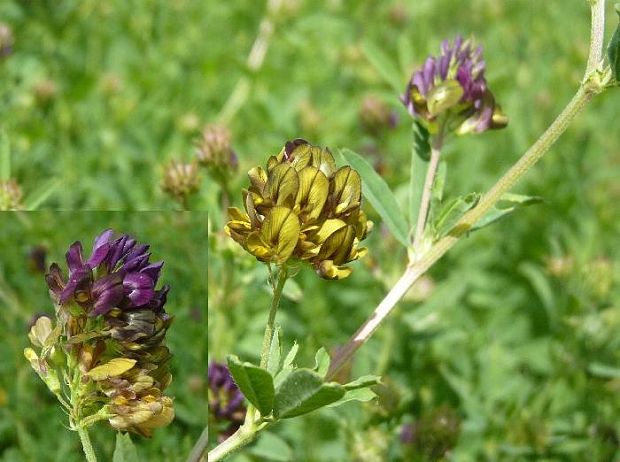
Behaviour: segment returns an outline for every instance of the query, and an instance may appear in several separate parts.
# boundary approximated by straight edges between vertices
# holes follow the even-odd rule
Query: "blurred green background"
[[[0,317],[4,333],[0,342],[0,353],[3,359],[0,368],[0,461],[83,461],[78,434],[67,430],[68,421],[59,404],[23,357],[23,349],[30,345],[27,336],[30,322],[36,314],[54,315],[53,304],[49,296],[42,268],[56,262],[66,271],[65,252],[76,239],[82,241],[85,256],[90,255],[93,239],[105,229],[112,228],[117,233],[129,233],[140,243],[150,243],[151,261],[165,261],[159,284],[170,284],[171,288],[165,310],[176,318],[167,334],[167,343],[173,355],[171,366],[173,380],[166,393],[174,398],[176,417],[172,424],[164,430],[156,431],[151,440],[133,436],[143,460],[179,461],[190,450],[206,422],[206,354],[207,252],[206,247],[207,221],[206,212],[42,212],[0,212],[0,246],[3,250],[0,265]],[[101,460],[111,460],[116,432],[106,424],[96,424],[90,433]]]
[[[250,71],[245,63],[267,11],[267,2],[253,0],[83,1],[6,0],[0,3],[0,21],[13,28],[14,52],[0,60],[0,123],[11,141],[12,172],[28,195],[51,178],[61,184],[43,205],[56,208],[137,209],[177,207],[159,188],[165,163],[174,156],[191,161],[202,126],[219,120],[230,128],[240,166],[230,185],[235,205],[241,205],[240,190],[247,185],[245,172],[279,150],[286,140],[297,137],[334,148],[347,147],[366,155],[406,206],[412,125],[386,75],[405,87],[411,73],[447,37],[474,35],[485,47],[488,83],[511,121],[506,130],[455,140],[444,151],[448,164],[447,195],[486,190],[544,130],[574,93],[582,76],[588,51],[589,15],[587,2],[580,0],[386,0],[286,0],[271,20],[273,31],[261,68]],[[353,374],[381,373],[390,386],[379,403],[321,412],[278,425],[268,437],[235,460],[354,461],[415,460],[487,460],[612,461],[620,458],[620,297],[619,280],[620,186],[620,141],[617,135],[617,89],[597,98],[514,192],[543,196],[545,203],[524,210],[460,242],[411,293],[358,356]],[[294,281],[280,314],[286,345],[301,341],[300,364],[311,365],[315,349],[345,342],[401,273],[407,257],[369,209],[377,226],[367,242],[371,254],[346,281],[326,283],[304,268]],[[222,195],[215,181],[203,173],[201,192],[192,198],[191,207],[210,211],[209,359],[223,360],[231,352],[256,361],[269,302],[264,269],[223,235]],[[402,445],[398,434],[408,422],[419,429],[413,443]],[[379,48],[387,61],[379,67],[368,58],[371,49]],[[608,4],[608,39],[617,20]],[[393,110],[400,120],[394,128],[384,121]],[[66,441],[59,426],[58,441]],[[204,360],[194,370],[204,370]]]

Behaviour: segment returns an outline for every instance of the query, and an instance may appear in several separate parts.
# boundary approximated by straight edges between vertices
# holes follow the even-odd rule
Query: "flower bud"
[[[183,204],[187,201],[189,197],[198,191],[200,187],[200,177],[198,173],[197,165],[194,162],[190,163],[183,163],[176,160],[172,160],[165,169],[162,184],[162,190],[167,193],[173,198]]]
[[[231,135],[229,130],[225,126],[217,125],[207,125],[204,129],[197,147],[196,154],[199,163],[204,166],[211,169],[219,169],[225,171],[234,171],[237,167],[237,157],[231,146]]]
[[[6,57],[12,53],[14,43],[14,39],[12,29],[6,24],[0,22],[0,59]]]
[[[0,211],[17,210],[22,208],[21,200],[23,195],[20,185],[13,179],[10,179],[6,181],[0,181]]]

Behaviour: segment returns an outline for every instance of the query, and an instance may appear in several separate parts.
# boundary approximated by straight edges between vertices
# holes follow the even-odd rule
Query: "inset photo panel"
[[[202,212],[0,212],[0,318],[3,334],[0,338],[0,441],[2,460],[61,460],[65,462],[91,460],[134,460],[183,461],[201,435],[207,421],[207,214]]]

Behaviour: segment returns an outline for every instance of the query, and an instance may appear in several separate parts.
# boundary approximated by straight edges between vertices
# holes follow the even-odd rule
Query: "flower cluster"
[[[231,375],[226,365],[214,361],[209,364],[208,371],[208,395],[209,415],[217,422],[228,422],[229,425],[221,436],[224,439],[238,429],[244,420],[246,412],[243,395],[233,380]]]
[[[235,170],[237,166],[238,162],[236,154],[231,145],[231,134],[227,127],[220,125],[207,125],[201,133],[201,137],[197,145],[196,156],[200,164],[208,168],[221,170],[222,173]]]
[[[367,249],[358,247],[359,242],[365,238],[372,225],[361,209],[361,178],[355,170],[348,166],[337,168],[330,150],[309,144],[306,140],[298,139],[287,143],[278,155],[269,158],[266,169],[256,167],[249,171],[250,187],[243,192],[246,214],[236,208],[229,208],[230,219],[225,229],[230,236],[260,261],[282,265],[293,258],[310,263],[319,275],[326,279],[339,279],[347,277],[352,271],[345,264],[364,255]]]
[[[73,243],[66,254],[69,276],[65,279],[59,266],[53,262],[46,277],[50,293],[56,304],[57,326],[53,327],[49,317],[39,318],[30,333],[35,346],[43,347],[40,359],[32,349],[27,349],[26,356],[47,384],[50,375],[74,377],[77,369],[80,375],[80,381],[66,384],[68,401],[74,400],[71,415],[73,420],[81,421],[95,414],[107,419],[114,428],[150,436],[153,429],[169,424],[174,416],[171,398],[162,394],[171,381],[169,366],[171,355],[164,343],[166,332],[173,319],[164,310],[169,286],[156,289],[163,262],[150,263],[149,245],[141,245],[128,235],[114,236],[112,230],[106,230],[96,238],[91,255],[85,260],[80,242]],[[50,345],[66,357],[67,372],[54,371],[60,365],[45,363]]]
[[[14,210],[18,210],[22,208],[22,200],[23,194],[20,186],[13,178],[5,181],[0,181],[0,211]]]
[[[475,47],[472,41],[457,37],[452,46],[446,40],[442,44],[440,57],[428,57],[422,68],[414,72],[405,92],[401,99],[411,115],[419,119],[428,131],[432,134],[445,130],[461,135],[469,133],[479,133],[491,129],[503,128],[509,123],[488,87],[484,74],[485,68],[481,47]]]

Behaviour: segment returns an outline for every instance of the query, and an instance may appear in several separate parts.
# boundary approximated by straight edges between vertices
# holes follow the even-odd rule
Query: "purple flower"
[[[488,87],[484,74],[485,70],[485,62],[482,56],[482,47],[475,47],[472,40],[464,40],[459,35],[451,46],[447,40],[442,43],[440,57],[428,57],[422,68],[414,72],[401,100],[411,115],[419,120],[431,134],[447,131],[452,131],[459,135],[470,133],[479,133],[491,129],[504,128],[508,122]]]
[[[221,436],[228,436],[236,431],[243,422],[245,417],[246,409],[243,395],[235,383],[226,365],[213,361],[209,364],[208,371],[208,396],[209,412],[217,421],[230,422],[229,426]]]
[[[86,310],[90,316],[104,315],[114,308],[125,310],[145,308],[162,314],[169,286],[155,290],[163,264],[163,262],[150,263],[149,245],[138,245],[135,239],[125,234],[115,238],[112,230],[108,229],[95,238],[91,254],[88,259],[84,260],[82,244],[78,241],[72,244],[66,254],[66,258],[69,275],[66,284],[61,269],[56,263],[52,264],[46,278],[51,294],[58,304],[65,305],[75,302]]]

